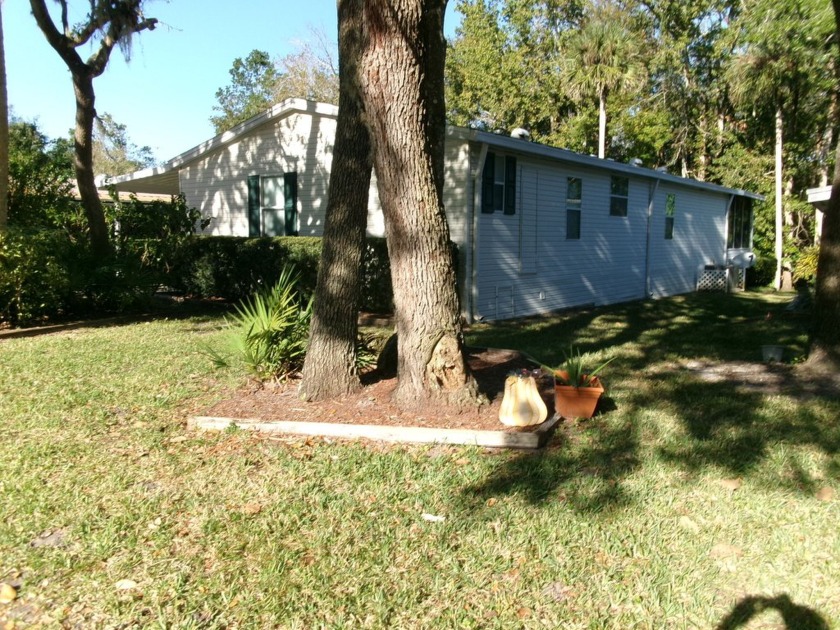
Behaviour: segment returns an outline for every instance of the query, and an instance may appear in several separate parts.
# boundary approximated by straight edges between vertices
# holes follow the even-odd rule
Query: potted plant
[[[583,356],[574,347],[570,347],[569,353],[565,357],[564,363],[558,368],[549,368],[554,375],[555,383],[555,410],[558,415],[568,418],[591,418],[604,389],[598,375],[615,357],[610,359],[591,369],[586,368]]]

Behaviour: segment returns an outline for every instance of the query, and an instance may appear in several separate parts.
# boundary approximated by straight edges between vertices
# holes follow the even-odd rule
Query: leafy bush
[[[61,255],[67,251],[66,235],[58,231],[25,232],[11,230],[4,234],[0,232],[0,322],[6,322],[14,326],[26,324],[61,313],[66,307],[71,290],[71,278]]]
[[[812,282],[816,276],[819,253],[819,247],[815,246],[811,246],[802,249],[796,257],[794,261],[793,270],[793,279],[796,281]]]
[[[322,238],[316,237],[267,237],[253,238],[218,236],[202,236],[185,243],[179,254],[168,282],[172,287],[190,294],[203,297],[218,297],[232,301],[241,300],[261,288],[274,285],[278,280],[281,268],[289,264],[294,265],[300,275],[298,290],[304,300],[315,293]],[[389,312],[392,308],[392,294],[387,249],[384,238],[368,238],[363,260],[362,309],[377,312]]]
[[[757,257],[753,266],[747,269],[746,274],[746,286],[751,287],[763,287],[772,284],[774,280],[776,267],[776,261],[775,257],[766,255],[763,256],[757,253]]]
[[[236,307],[236,314],[228,321],[233,329],[231,340],[234,354],[259,380],[282,379],[300,370],[304,361],[312,309],[312,300],[302,301],[297,289],[299,276],[290,265],[282,269],[279,279],[273,287],[259,291]],[[215,351],[208,350],[218,367],[230,365],[230,358]]]

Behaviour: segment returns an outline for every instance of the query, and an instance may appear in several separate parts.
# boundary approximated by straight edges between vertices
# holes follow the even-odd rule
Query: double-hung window
[[[619,176],[612,176],[610,186],[610,216],[626,217],[628,210],[629,180],[627,177]]]
[[[568,177],[567,182],[566,205],[566,240],[579,240],[581,236],[581,216],[582,194],[582,179],[575,177]]]
[[[676,196],[670,193],[666,195],[665,214],[665,231],[664,238],[667,240],[672,240],[674,233],[674,223],[676,208]]]

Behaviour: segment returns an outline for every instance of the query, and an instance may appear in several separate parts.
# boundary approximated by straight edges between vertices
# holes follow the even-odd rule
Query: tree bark
[[[78,187],[89,229],[89,235],[92,251],[99,258],[106,258],[112,251],[109,239],[103,208],[95,182],[95,175],[93,169],[93,126],[96,115],[95,106],[95,95],[93,87],[93,77],[85,73],[72,73],[76,107],[74,137],[74,167]]]
[[[807,361],[808,367],[821,372],[840,370],[840,290],[840,141],[835,149],[835,165],[830,199],[823,221],[817,269],[814,321],[809,357]],[[832,0],[835,18],[835,43],[840,48],[840,0]]]
[[[8,220],[9,152],[9,136],[7,90],[5,55],[3,32],[2,11],[3,2],[0,0],[0,234],[6,230]]]
[[[365,16],[367,39],[361,65],[362,93],[370,128],[379,195],[384,215],[394,293],[396,329],[399,335],[398,383],[393,400],[402,408],[416,408],[431,400],[460,405],[478,402],[478,390],[464,357],[456,279],[449,243],[449,231],[442,201],[445,110],[443,85],[445,50],[443,20],[446,0],[366,0]]]
[[[89,227],[89,236],[93,253],[103,258],[112,252],[100,198],[95,185],[92,160],[93,121],[96,115],[93,79],[104,72],[114,46],[126,44],[135,33],[156,28],[157,19],[145,17],[142,12],[142,0],[92,0],[87,22],[70,26],[66,0],[59,1],[62,10],[60,31],[55,25],[44,0],[30,0],[30,8],[37,24],[47,41],[63,60],[72,76],[76,104],[74,165],[80,195]],[[85,63],[76,49],[87,45],[96,37],[99,42]]]
[[[783,116],[781,106],[777,106],[775,118],[775,245],[776,267],[774,282],[775,290],[782,290],[783,245],[783,123]]]
[[[357,322],[369,192],[372,164],[369,133],[364,123],[358,75],[358,64],[362,48],[364,0],[338,0],[339,47],[339,108],[320,264],[307,352],[299,392],[304,400],[320,400],[352,392],[360,387],[356,363]]]

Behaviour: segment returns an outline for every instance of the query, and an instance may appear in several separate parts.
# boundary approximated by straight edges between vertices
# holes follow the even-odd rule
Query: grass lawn
[[[299,628],[831,628],[840,625],[840,401],[742,391],[727,383],[710,383],[674,366],[681,360],[760,361],[760,343],[782,342],[794,356],[805,353],[804,320],[783,310],[785,297],[750,293],[738,295],[696,295],[572,313],[548,319],[472,327],[471,344],[521,349],[548,363],[558,363],[571,342],[602,357],[616,356],[604,376],[610,388],[610,410],[590,421],[566,426],[543,453],[488,452],[473,448],[401,447],[296,439],[262,439],[240,432],[204,435],[187,432],[184,421],[242,381],[242,373],[215,371],[200,348],[222,337],[219,317],[156,321],[0,341],[0,497],[0,580],[17,586],[18,600],[0,606],[4,627]]]

